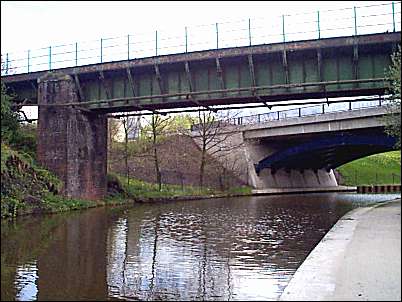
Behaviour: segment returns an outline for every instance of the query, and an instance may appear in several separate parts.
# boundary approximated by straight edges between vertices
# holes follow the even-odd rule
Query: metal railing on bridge
[[[133,33],[117,37],[110,37],[61,45],[51,46],[19,52],[6,53],[1,55],[1,75],[19,74],[77,66],[125,60],[171,54],[235,47],[303,40],[386,32],[401,31],[401,1],[364,6],[325,10],[295,14],[289,14],[266,18],[251,18],[204,25],[197,25],[185,27],[176,32],[171,31],[167,32],[158,30],[153,32],[143,33]]]
[[[236,117],[224,121],[227,123],[234,125],[246,125],[262,123],[271,121],[310,116],[336,112],[340,112],[352,110],[358,110],[366,108],[380,107],[389,105],[389,101],[385,100],[382,98],[376,98],[374,99],[365,99],[361,101],[351,101],[328,103],[329,104],[324,103],[311,106],[308,106],[291,109],[252,115]]]

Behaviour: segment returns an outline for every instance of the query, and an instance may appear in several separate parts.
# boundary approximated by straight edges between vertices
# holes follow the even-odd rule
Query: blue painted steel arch
[[[263,169],[268,168],[278,169],[286,166],[286,163],[291,160],[293,161],[302,160],[306,154],[317,152],[345,147],[361,147],[361,156],[356,157],[351,157],[349,161],[372,154],[381,152],[390,151],[395,149],[396,138],[389,136],[385,134],[381,135],[364,135],[338,134],[336,135],[332,135],[326,138],[314,140],[309,142],[294,146],[288,148],[277,152],[265,158],[256,164],[255,165],[255,169],[258,175]],[[334,164],[331,168],[334,168],[339,165]]]

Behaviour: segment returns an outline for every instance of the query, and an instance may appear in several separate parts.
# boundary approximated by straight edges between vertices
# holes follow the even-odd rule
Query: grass
[[[394,184],[401,184],[401,151],[392,151],[384,153],[377,154],[353,161],[342,166],[336,169],[341,173],[343,180],[342,184],[354,186],[359,185],[371,185]]]
[[[43,200],[43,205],[46,212],[62,212],[66,211],[82,209],[87,208],[94,207],[98,205],[95,201],[69,198],[66,198],[60,195],[56,195],[49,193],[44,195]]]
[[[128,182],[126,177],[118,175],[115,175],[118,179],[121,185],[129,198],[138,198],[142,199],[153,198],[169,198],[181,196],[201,196],[220,195],[225,194],[230,195],[241,194],[251,194],[251,188],[247,187],[242,187],[232,188],[227,191],[222,191],[214,190],[210,188],[202,188],[190,186],[185,186],[166,184],[162,184],[160,192],[157,184],[150,183],[143,181],[130,178]]]

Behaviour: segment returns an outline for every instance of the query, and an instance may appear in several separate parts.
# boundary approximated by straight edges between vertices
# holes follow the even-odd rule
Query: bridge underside
[[[394,150],[396,139],[385,134],[381,135],[353,135],[343,133],[335,135],[331,135],[323,139],[319,139],[286,148],[271,155],[265,158],[255,165],[257,175],[264,169],[270,169],[272,174],[281,169],[286,171],[297,170],[302,172],[309,169],[317,171],[324,168],[328,173],[333,169],[353,160],[374,154]]]

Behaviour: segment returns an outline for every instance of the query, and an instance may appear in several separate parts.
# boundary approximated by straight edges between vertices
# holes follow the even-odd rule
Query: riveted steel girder
[[[204,51],[122,61],[61,69],[56,71],[77,76],[80,99],[80,106],[100,113],[139,110],[151,110],[188,107],[254,103],[259,102],[278,102],[288,100],[348,96],[374,95],[383,94],[388,84],[384,80],[384,71],[388,69],[393,48],[400,42],[400,32],[281,43]],[[31,85],[47,72],[36,72],[2,77],[2,81],[18,95],[20,100],[28,99],[31,104],[37,104],[37,93]]]

